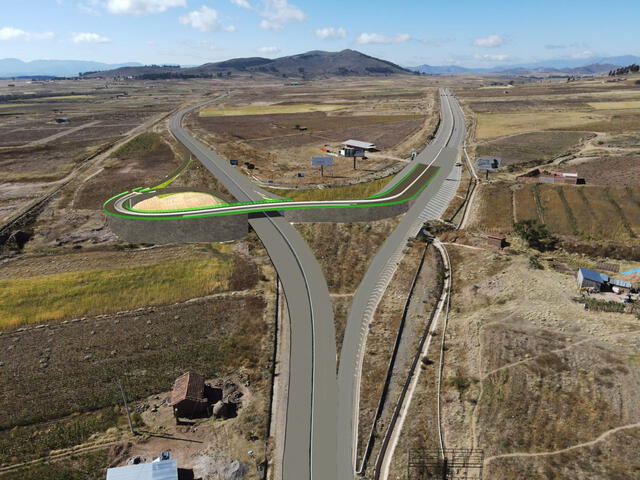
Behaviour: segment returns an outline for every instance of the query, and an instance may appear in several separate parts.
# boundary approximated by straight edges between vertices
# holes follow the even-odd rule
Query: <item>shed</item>
[[[175,380],[171,396],[170,404],[173,408],[175,417],[191,417],[204,414],[209,414],[209,401],[206,395],[205,388],[205,377],[197,373],[186,372]]]
[[[608,275],[597,272],[589,269],[583,268],[579,268],[577,275],[578,288],[593,288],[599,291],[601,291],[604,285],[610,281]]]
[[[501,249],[505,247],[506,245],[506,237],[497,235],[487,235],[487,243],[491,246]]]
[[[348,148],[358,149],[368,151],[375,150],[376,148],[375,144],[368,142],[350,139],[344,142],[343,141],[343,145]]]
[[[178,480],[178,468],[175,460],[169,457],[168,459],[158,459],[149,463],[143,463],[113,468],[108,468],[107,473],[106,480]]]

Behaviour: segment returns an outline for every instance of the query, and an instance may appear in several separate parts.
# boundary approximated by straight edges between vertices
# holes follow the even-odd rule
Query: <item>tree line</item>
[[[620,68],[610,70],[608,75],[610,76],[625,75],[632,73],[636,73],[640,70],[640,66],[634,63],[634,64],[629,65],[624,67],[618,67]]]

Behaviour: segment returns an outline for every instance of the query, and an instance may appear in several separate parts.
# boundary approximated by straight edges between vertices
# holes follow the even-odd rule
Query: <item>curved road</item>
[[[460,172],[456,164],[460,147],[464,138],[464,122],[461,109],[445,90],[441,90],[441,123],[434,140],[390,182],[390,188],[367,199],[305,202],[269,199],[269,194],[257,186],[213,151],[190,135],[181,125],[184,115],[212,101],[180,110],[170,121],[171,132],[240,202],[235,204],[186,210],[154,212],[135,210],[129,202],[141,193],[149,193],[151,189],[139,189],[116,196],[105,203],[107,213],[134,218],[183,218],[251,213],[249,222],[262,241],[282,281],[291,320],[289,384],[282,476],[284,480],[352,480],[355,474],[360,378],[368,325],[386,285],[390,264],[397,259],[409,235],[415,235],[425,217],[425,209],[435,203],[441,214],[455,192]],[[355,294],[348,318],[340,361],[340,369],[336,380],[336,349],[332,307],[325,279],[319,265],[301,236],[277,211],[300,208],[374,207],[410,201],[415,201],[391,235],[377,252]]]
[[[353,298],[347,322],[340,359],[338,378],[338,480],[353,480],[357,459],[357,441],[361,371],[369,323],[372,319],[383,292],[395,269],[391,264],[399,258],[409,236],[417,234],[424,220],[440,215],[455,193],[460,172],[456,164],[465,133],[464,119],[461,108],[446,90],[441,90],[441,123],[435,138],[417,157],[415,161],[439,169],[429,188],[423,191],[373,258]],[[435,213],[427,209],[433,203],[437,204]],[[408,167],[397,175],[406,175]]]
[[[292,225],[283,218],[271,216],[265,213],[258,218],[251,218],[250,224],[263,243],[280,277],[286,297],[290,321],[290,339],[289,382],[283,465],[282,470],[284,479],[309,479],[320,480],[336,478],[335,448],[337,407],[336,358],[335,332],[331,302],[325,278],[317,261],[302,237]],[[212,150],[191,136],[181,125],[184,115],[201,106],[202,104],[180,110],[170,121],[171,133],[241,202],[254,202],[263,199],[266,194]]]
[[[127,218],[182,219],[252,213],[258,213],[296,209],[339,208],[388,206],[407,202],[415,198],[435,177],[439,168],[416,163],[395,183],[382,193],[363,199],[310,201],[301,201],[261,199],[260,201],[242,202],[216,206],[169,210],[139,210],[134,208],[131,201],[144,194],[155,193],[152,189],[133,190],[114,197],[105,203],[105,209],[107,213]]]

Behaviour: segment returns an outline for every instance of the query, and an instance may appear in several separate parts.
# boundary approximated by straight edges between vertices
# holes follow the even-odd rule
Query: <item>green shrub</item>
[[[549,232],[547,226],[536,219],[525,219],[514,223],[513,228],[516,234],[518,234],[530,247],[540,251],[554,250],[559,240]]]
[[[539,255],[533,255],[529,257],[529,264],[530,268],[535,269],[541,270],[544,269],[543,265],[541,264],[539,259]]]

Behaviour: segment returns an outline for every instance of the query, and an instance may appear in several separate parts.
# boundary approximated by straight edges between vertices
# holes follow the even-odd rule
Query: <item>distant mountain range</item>
[[[427,65],[422,65],[415,67],[409,67],[410,70],[422,73],[436,75],[451,74],[455,75],[462,74],[482,73],[489,74],[493,73],[514,75],[537,74],[570,74],[574,75],[606,73],[615,68],[640,62],[640,57],[631,55],[603,57],[594,57],[579,59],[558,59],[529,63],[499,66],[487,68],[472,68],[454,65],[437,66]]]
[[[339,52],[311,51],[306,53],[272,59],[260,57],[237,58],[215,63],[207,63],[199,66],[183,68],[168,66],[150,66],[124,67],[88,75],[94,77],[170,78],[175,77],[181,78],[236,75],[240,74],[277,76],[295,79],[301,79],[334,76],[357,76],[380,75],[411,74],[412,72],[391,62],[372,57],[356,51],[347,49]]]
[[[143,64],[137,63],[107,64],[99,62],[72,60],[36,60],[28,62],[13,58],[0,59],[0,77],[7,78],[26,76],[48,76],[71,77],[77,76],[82,72],[101,70],[107,70],[127,66],[139,66]]]
[[[357,51],[348,49],[338,52],[315,51],[272,59],[260,57],[238,58],[195,66],[183,67],[167,65],[145,65],[135,62],[116,64],[74,60],[38,60],[27,62],[12,58],[0,59],[0,79],[25,76],[50,76],[73,77],[86,72],[93,72],[89,77],[105,77],[128,76],[142,78],[156,78],[243,75],[269,75],[295,79],[334,76],[359,76],[409,74],[416,72],[435,75],[483,74],[527,75],[546,74],[582,75],[587,74],[603,74],[612,69],[640,62],[640,57],[632,55],[575,59],[559,59],[486,68],[473,68],[455,65],[434,66],[426,65],[405,68],[391,62],[366,55]]]

